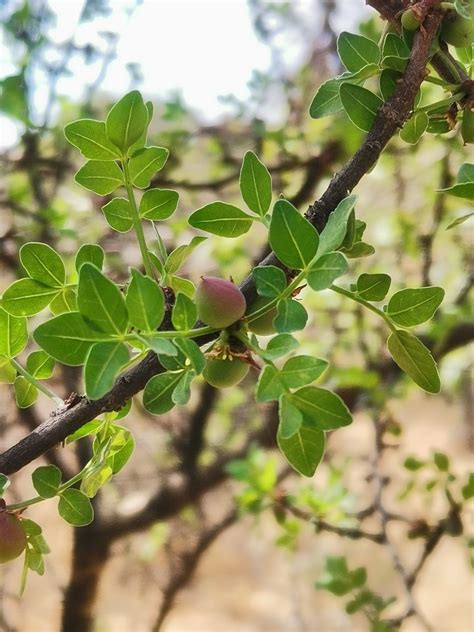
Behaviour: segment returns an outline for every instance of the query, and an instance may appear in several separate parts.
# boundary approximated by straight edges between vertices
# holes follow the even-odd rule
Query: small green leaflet
[[[108,224],[115,230],[118,232],[126,233],[134,226],[134,218],[131,206],[128,200],[117,196],[102,207],[103,212]]]
[[[37,379],[49,379],[52,375],[54,368],[54,359],[43,351],[34,351],[28,356],[26,365],[27,371]]]
[[[404,40],[394,33],[388,33],[384,41],[382,58],[382,65],[384,68],[391,69],[396,71],[403,72],[407,64],[407,61],[410,56],[410,50]]]
[[[93,264],[100,270],[102,269],[104,261],[105,253],[101,246],[94,244],[83,244],[79,249],[76,255],[75,260],[75,268],[78,273],[82,264],[88,262]]]
[[[265,365],[259,376],[255,393],[255,397],[258,402],[263,402],[277,400],[286,389],[280,378],[279,372],[273,365]]]
[[[301,427],[303,423],[303,418],[302,413],[292,404],[290,397],[286,395],[282,395],[279,400],[279,427],[278,432],[283,440],[290,439]]]
[[[241,169],[239,183],[242,197],[249,209],[261,217],[265,215],[270,206],[272,195],[272,187],[271,176],[264,164],[258,158],[252,151],[247,151],[244,157]]]
[[[386,274],[369,274],[363,273],[358,278],[356,284],[358,295],[362,298],[369,301],[380,301],[384,299],[389,290],[391,283],[391,277]]]
[[[75,175],[76,182],[88,190],[92,191],[100,195],[106,195],[112,193],[115,189],[124,184],[123,175],[121,170],[115,162],[107,161],[89,160]]]
[[[32,279],[25,278],[14,282],[6,289],[2,297],[2,304],[5,310],[15,316],[31,316],[40,312],[52,302],[60,293],[60,289],[47,286]]]
[[[115,160],[120,158],[120,153],[109,140],[107,136],[105,122],[89,119],[81,119],[65,125],[64,133],[67,140],[74,146],[79,149],[84,158],[88,159],[105,160]]]
[[[57,466],[51,464],[51,465],[37,467],[32,474],[32,482],[35,489],[39,496],[43,498],[51,498],[56,495],[61,483],[62,476],[61,472]]]
[[[395,323],[404,327],[411,327],[422,323],[432,318],[444,298],[445,293],[443,289],[439,287],[423,287],[425,288],[408,289],[404,289],[397,292],[391,297],[387,307],[387,314]]]
[[[166,413],[174,407],[172,396],[174,390],[183,375],[181,370],[176,372],[168,372],[157,375],[151,378],[146,385],[143,394],[143,405],[148,412],[158,415]]]
[[[287,360],[280,372],[281,379],[287,388],[297,388],[309,384],[321,376],[330,364],[325,360],[306,355],[299,355],[291,358]]]
[[[276,359],[285,355],[299,346],[298,342],[291,334],[283,333],[275,336],[271,339],[263,353],[264,358],[271,360]]]
[[[156,282],[150,278],[145,276],[138,270],[132,268],[132,279],[129,285],[126,296],[126,305],[128,310],[130,323],[138,329],[147,332],[152,332],[160,325],[164,317],[165,309],[165,301],[163,292]]]
[[[128,326],[128,313],[123,295],[115,284],[90,263],[85,263],[81,268],[79,275],[78,292],[77,302],[80,313],[103,332],[120,335],[124,333]]]
[[[84,493],[77,489],[69,488],[62,492],[59,499],[58,508],[59,515],[67,522],[74,526],[86,526],[92,522],[94,517],[94,512],[90,500]]]
[[[3,474],[0,474],[0,497],[2,497],[4,493],[5,490],[10,486],[10,482],[7,476]]]
[[[393,359],[400,368],[412,378],[414,382],[424,390],[431,393],[439,393],[441,386],[436,364],[430,352],[427,348],[420,340],[410,333],[402,330],[398,330],[390,335],[387,343],[389,351]]]
[[[22,376],[21,376],[17,376],[14,382],[14,388],[16,403],[18,407],[23,409],[32,406],[36,402],[38,395],[38,389]]]
[[[192,213],[188,220],[190,225],[195,228],[220,236],[232,238],[245,234],[250,229],[253,219],[248,215],[233,205],[218,201],[204,206]]]
[[[20,260],[29,277],[47,286],[56,288],[63,286],[65,279],[65,266],[59,254],[52,248],[46,244],[37,242],[31,242],[23,245],[20,249]]]
[[[323,456],[325,448],[325,436],[324,432],[315,428],[304,419],[299,429],[288,438],[284,438],[282,434],[282,427],[281,422],[277,436],[277,442],[280,449],[290,464],[296,471],[305,476],[310,477],[315,473],[317,467]]]
[[[459,170],[456,184],[448,188],[440,190],[456,197],[465,198],[470,200],[474,200],[474,164],[468,163],[464,163]]]
[[[344,255],[339,252],[330,252],[317,259],[317,260],[309,269],[307,278],[309,286],[316,291],[320,291],[330,287],[335,280],[346,273],[348,269],[348,264]]]
[[[351,72],[357,72],[369,64],[378,64],[380,57],[380,50],[375,42],[363,36],[347,32],[342,32],[339,36],[337,42],[337,49],[339,57],[346,68]]]
[[[142,218],[152,221],[166,220],[173,214],[177,207],[179,198],[179,194],[175,191],[167,189],[161,189],[155,188],[145,192],[140,202],[139,209],[139,213]]]
[[[177,295],[173,309],[171,318],[173,326],[179,331],[190,331],[196,322],[197,318],[197,310],[194,301],[192,300],[184,294],[181,293]]]
[[[127,346],[123,343],[113,341],[96,343],[91,347],[87,356],[84,368],[84,380],[86,396],[92,400],[98,399],[110,391],[121,368],[128,362],[129,356]]]
[[[399,134],[401,139],[408,144],[416,145],[419,141],[428,127],[429,118],[425,111],[418,111],[405,123]]]
[[[345,111],[352,122],[361,130],[367,132],[369,131],[375,119],[378,109],[383,103],[382,99],[370,91],[358,85],[347,83],[343,83],[340,88],[340,97]]]
[[[315,119],[322,118],[331,114],[337,113],[343,109],[339,94],[339,90],[341,83],[336,77],[328,80],[321,85],[314,97],[310,106],[310,116]]]
[[[322,430],[330,430],[339,428],[347,425],[352,422],[352,417],[347,407],[339,396],[332,392],[318,387],[310,386],[306,386],[293,393],[291,397],[293,404],[302,412],[304,419],[310,421],[314,427],[315,425]]]
[[[190,398],[191,394],[191,384],[196,375],[195,371],[193,369],[184,371],[182,377],[178,382],[172,394],[172,401],[176,404],[181,406],[187,404]]]
[[[328,222],[322,231],[319,238],[319,244],[317,253],[319,256],[338,249],[343,242],[346,235],[349,218],[358,198],[354,195],[350,195],[342,200],[335,209],[329,216]]]
[[[13,384],[17,376],[17,373],[15,368],[8,359],[0,355],[0,384],[4,383],[7,384]]]
[[[351,258],[358,258],[372,255],[376,251],[372,245],[362,241],[356,241],[351,247],[350,249],[343,248],[342,250],[346,257]]]
[[[297,269],[303,269],[314,257],[318,248],[319,238],[316,230],[297,210],[291,203],[285,200],[279,200],[275,204],[270,225],[269,234],[270,245],[275,254],[282,263],[290,268]]]
[[[307,321],[308,315],[302,304],[293,299],[281,300],[277,305],[277,315],[274,320],[274,325],[278,333],[285,333],[304,329]]]
[[[106,121],[106,132],[109,139],[114,145],[125,153],[142,135],[145,131],[149,121],[147,108],[140,93],[135,90],[127,94],[114,105],[109,112]]]
[[[147,188],[150,184],[151,180],[155,173],[162,169],[168,158],[169,152],[166,148],[160,147],[152,146],[141,149],[134,153],[128,164],[130,177],[134,185],[139,188]]]
[[[17,317],[13,316],[0,307],[0,354],[8,358],[14,358],[22,352],[26,346],[28,341],[27,319],[23,317]]]
[[[252,273],[256,286],[258,294],[263,297],[273,298],[277,297],[285,290],[287,283],[286,277],[283,271],[275,266],[258,266],[253,269]]]
[[[203,236],[196,236],[192,238],[191,243],[178,246],[170,253],[165,262],[164,268],[166,275],[172,275],[179,271],[179,270],[197,246],[204,242],[207,238]]]
[[[206,364],[206,360],[204,355],[195,341],[187,338],[174,338],[173,342],[177,349],[179,349],[189,361],[192,368],[196,374],[201,374]]]
[[[474,211],[472,211],[452,221],[446,228],[447,230],[453,228],[462,224],[471,218],[474,217]]]
[[[170,340],[163,338],[157,337],[153,337],[144,335],[140,337],[146,342],[149,348],[156,353],[161,355],[168,356],[176,356],[178,352],[176,348]]]
[[[50,311],[54,315],[58,315],[62,313],[73,311],[77,311],[77,296],[75,290],[68,288],[64,288],[51,302],[49,306]]]

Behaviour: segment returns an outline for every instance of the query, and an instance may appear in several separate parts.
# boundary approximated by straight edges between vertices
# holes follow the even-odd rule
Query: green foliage
[[[317,251],[319,240],[316,230],[305,218],[301,216],[291,203],[285,200],[279,200],[274,207],[269,230],[269,239],[272,249],[280,261],[289,268],[302,269],[311,262]]]
[[[270,174],[265,166],[252,151],[248,151],[245,155],[242,165],[239,184],[242,197],[249,209],[261,217],[264,217],[270,206],[272,195],[272,184]]]
[[[399,330],[392,333],[388,340],[388,348],[392,357],[399,367],[412,378],[415,383],[428,392],[432,393],[436,393],[440,391],[441,386],[436,364],[430,352],[420,340],[410,333],[402,330]]]
[[[431,319],[443,300],[445,294],[443,289],[438,287],[424,287],[426,288],[409,289],[405,289],[395,293],[391,298],[387,306],[387,313],[395,323],[404,327],[409,327],[417,325]]]
[[[252,224],[252,218],[235,206],[224,202],[213,202],[199,209],[192,213],[188,221],[192,227],[223,237],[234,238],[242,235],[248,232]]]

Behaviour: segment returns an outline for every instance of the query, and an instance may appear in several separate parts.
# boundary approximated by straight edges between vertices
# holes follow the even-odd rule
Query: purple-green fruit
[[[417,18],[413,9],[410,8],[403,12],[401,19],[401,23],[404,29],[408,31],[413,31],[419,29],[420,23]]]
[[[453,15],[448,15],[443,21],[440,34],[441,38],[447,43],[457,48],[468,47],[474,40],[474,19],[468,19],[461,16],[458,14]]]
[[[277,314],[276,306],[273,306],[269,311],[256,318],[255,320],[249,321],[248,326],[249,330],[258,335],[270,335],[276,331],[274,326],[273,321]],[[262,297],[258,297],[252,305],[250,310],[246,316],[249,316],[269,303],[272,299]]]
[[[240,319],[245,314],[246,306],[245,298],[239,288],[231,282],[217,277],[203,277],[197,289],[195,297],[197,309],[198,317],[203,323],[212,327],[223,329],[231,325]]]
[[[249,370],[249,365],[236,357],[226,359],[214,358],[209,358],[206,363],[203,373],[204,379],[211,385],[217,388],[226,388],[237,385],[246,375]]]
[[[0,513],[0,563],[6,563],[20,556],[23,552],[26,546],[27,541],[25,532],[21,525],[19,518],[15,515],[2,510]]]

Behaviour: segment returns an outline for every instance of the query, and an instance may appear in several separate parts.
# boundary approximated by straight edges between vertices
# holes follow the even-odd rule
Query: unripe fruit
[[[195,295],[198,317],[204,323],[212,327],[223,329],[238,321],[245,314],[246,306],[245,298],[239,288],[234,284],[229,281],[220,278],[212,277],[202,277],[202,281],[198,287]]]
[[[277,314],[276,306],[273,306],[269,311],[248,323],[248,329],[258,335],[270,335],[276,331],[274,326],[273,321]],[[257,311],[269,303],[272,299],[262,297],[258,297],[252,305],[251,309],[247,315],[250,316]]]
[[[419,28],[420,23],[415,14],[413,10],[410,8],[403,12],[401,19],[401,23],[404,29],[408,31],[413,31]]]
[[[203,372],[204,379],[211,385],[217,388],[226,388],[237,385],[246,375],[249,370],[249,365],[236,357],[226,359],[212,358],[208,359]]]
[[[468,107],[464,109],[463,118],[461,128],[461,133],[463,140],[465,144],[470,144],[474,143],[474,111]]]
[[[22,527],[19,518],[15,515],[2,510],[0,513],[0,563],[8,562],[20,556],[23,552],[26,546],[27,541],[25,532]]]
[[[468,47],[474,40],[474,19],[467,19],[457,14],[453,17],[448,15],[444,20],[442,24],[440,36],[447,43],[459,48],[464,47]]]

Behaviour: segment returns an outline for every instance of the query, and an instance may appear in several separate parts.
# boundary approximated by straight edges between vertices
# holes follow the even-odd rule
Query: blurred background
[[[375,255],[352,261],[347,283],[363,272],[390,272],[393,289],[441,284],[447,296],[435,319],[417,329],[440,363],[442,393],[426,396],[404,378],[387,356],[382,324],[330,291],[301,295],[310,315],[309,326],[297,335],[301,352],[329,359],[332,367],[322,383],[338,392],[354,412],[354,424],[331,435],[325,460],[311,481],[290,472],[275,448],[276,408],[253,402],[254,373],[234,389],[221,393],[200,382],[187,406],[157,418],[144,411],[138,396],[124,424],[134,433],[137,449],[127,467],[95,498],[96,523],[73,531],[58,518],[52,501],[31,508],[28,515],[41,524],[50,547],[44,577],[31,576],[24,597],[17,597],[21,562],[0,567],[0,629],[6,632],[98,631],[238,632],[431,630],[469,632],[474,618],[470,574],[473,516],[467,502],[474,493],[468,474],[473,444],[471,378],[472,313],[469,302],[473,276],[472,229],[468,223],[446,230],[451,221],[466,213],[468,202],[436,192],[450,185],[468,155],[456,130],[447,135],[428,134],[414,147],[394,138],[373,171],[359,184],[357,216],[368,224],[364,239],[375,247]],[[141,264],[133,234],[115,234],[106,223],[100,208],[109,200],[82,190],[72,178],[83,161],[62,135],[63,125],[80,117],[102,118],[114,100],[136,87],[155,105],[150,142],[170,149],[168,165],[154,177],[153,186],[175,189],[181,194],[178,212],[160,230],[168,251],[191,240],[195,233],[186,222],[191,212],[214,199],[237,202],[239,170],[244,152],[252,148],[271,170],[275,196],[282,194],[303,212],[325,189],[331,177],[358,148],[364,136],[343,113],[313,121],[307,111],[319,84],[342,71],[335,46],[341,30],[357,31],[378,42],[384,25],[362,0],[348,3],[341,0],[276,2],[256,0],[109,2],[105,0],[4,1],[0,5],[0,148],[2,164],[0,242],[0,293],[19,275],[18,248],[27,241],[46,241],[63,254],[74,276],[74,255],[82,243],[99,243],[105,248],[107,271],[118,283],[126,278],[128,267]],[[245,237],[231,240],[212,237],[195,249],[178,274],[194,283],[206,272],[241,281],[265,250],[265,234],[258,227]],[[45,398],[29,409],[17,409],[9,385],[0,385],[0,446],[8,447],[46,418],[52,408]],[[44,459],[73,474],[89,458],[90,446],[85,440],[45,455]],[[64,395],[83,390],[76,369],[57,366],[51,384]],[[30,466],[14,477],[9,493],[13,502],[31,496]],[[421,98],[430,99],[436,86],[426,87]],[[150,226],[149,244],[156,239]]]

